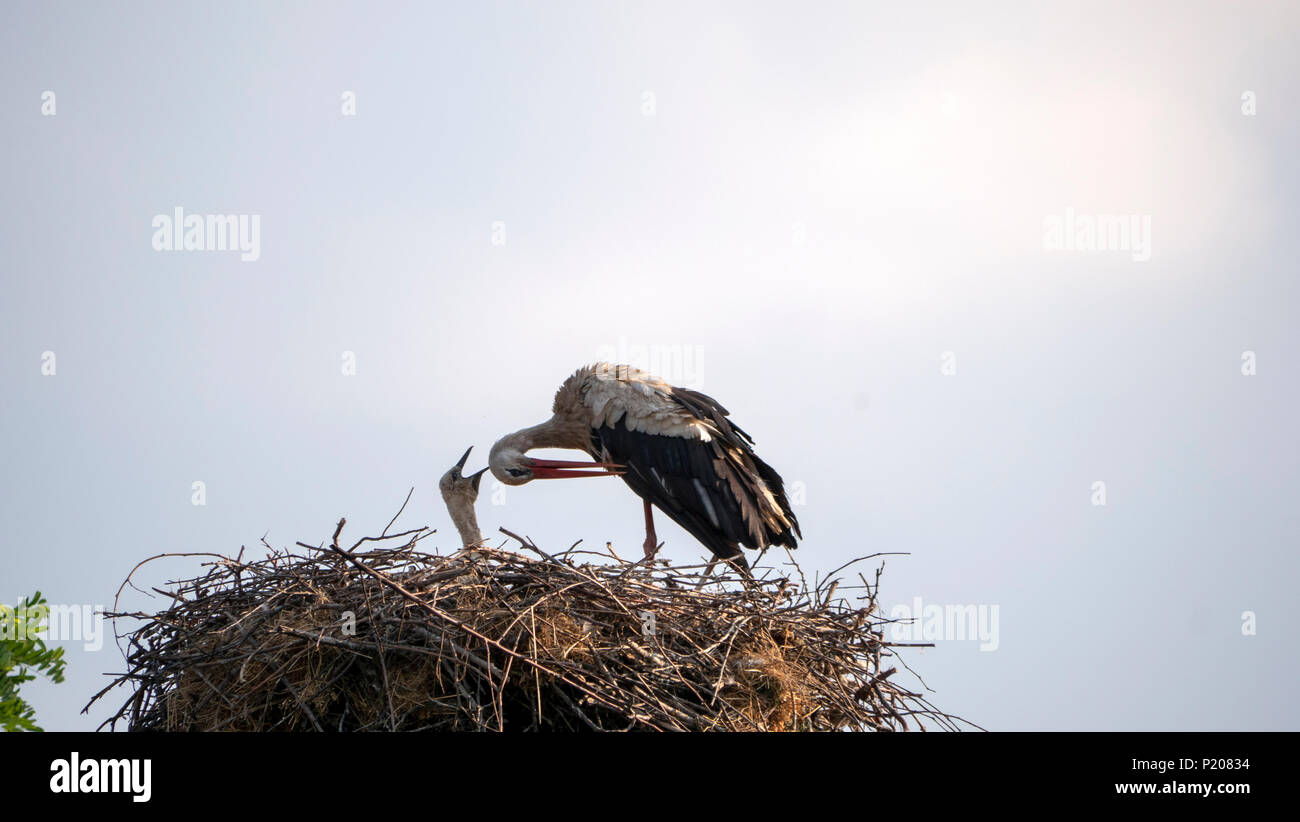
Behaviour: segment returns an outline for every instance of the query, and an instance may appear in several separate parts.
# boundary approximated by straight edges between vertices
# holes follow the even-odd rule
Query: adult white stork
[[[727,561],[747,576],[750,570],[740,545],[755,549],[776,545],[795,549],[801,533],[778,473],[752,451],[752,438],[728,419],[728,411],[710,397],[696,391],[674,386],[631,366],[599,363],[576,370],[557,390],[550,420],[500,438],[491,449],[488,466],[499,481],[514,486],[540,479],[618,475],[643,499],[646,531],[645,555],[652,558],[658,546],[654,530],[652,503],[699,540],[714,556],[709,568],[719,560]],[[529,458],[526,452],[536,448],[577,449],[592,455],[594,463]]]

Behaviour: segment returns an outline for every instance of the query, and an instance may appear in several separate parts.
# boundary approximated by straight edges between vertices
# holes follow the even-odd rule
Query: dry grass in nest
[[[94,698],[125,685],[131,696],[104,725],[144,731],[475,730],[709,730],[732,731],[957,729],[962,721],[938,710],[920,695],[894,683],[896,652],[882,634],[887,621],[876,612],[876,580],[839,588],[839,579],[809,585],[799,573],[746,583],[734,577],[701,576],[698,569],[627,561],[574,548],[554,557],[518,536],[524,553],[486,547],[446,556],[419,551],[426,529],[360,540],[350,550],[337,546],[341,521],[331,544],[277,552],[253,561],[213,555],[203,576],[174,584],[169,608],[157,613],[112,614],[141,623],[126,635],[128,670]],[[855,603],[834,595],[856,590]]]

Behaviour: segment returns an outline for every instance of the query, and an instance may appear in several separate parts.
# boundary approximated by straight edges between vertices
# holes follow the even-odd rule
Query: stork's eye
[[[528,469],[516,468],[506,468],[507,473],[514,477],[520,477],[525,476],[529,473]]]

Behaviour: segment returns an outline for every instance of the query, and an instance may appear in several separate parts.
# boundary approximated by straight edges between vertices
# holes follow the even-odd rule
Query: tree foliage
[[[33,680],[39,675],[46,675],[55,683],[62,683],[66,663],[63,648],[48,649],[39,635],[46,629],[49,612],[48,605],[39,591],[12,608],[0,604],[0,729],[7,731],[42,731],[35,721],[34,709],[19,696],[19,688],[23,683]]]

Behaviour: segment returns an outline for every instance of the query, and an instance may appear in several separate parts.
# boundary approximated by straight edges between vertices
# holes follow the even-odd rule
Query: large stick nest
[[[133,693],[105,726],[144,731],[463,730],[857,730],[956,729],[959,722],[891,679],[897,670],[875,599],[880,569],[874,581],[840,587],[837,577],[810,586],[799,572],[749,583],[736,579],[576,550],[553,556],[521,539],[523,553],[484,547],[447,556],[423,553],[417,543],[432,532],[421,529],[391,536],[363,539],[347,550],[333,543],[296,552],[273,550],[262,560],[216,557],[199,578],[173,583],[170,607],[158,613],[112,614],[143,621],[126,635],[128,669],[94,699],[123,684]],[[834,595],[856,590],[855,603]]]

